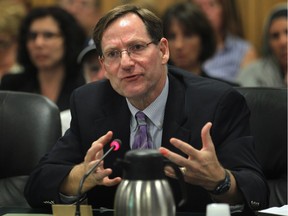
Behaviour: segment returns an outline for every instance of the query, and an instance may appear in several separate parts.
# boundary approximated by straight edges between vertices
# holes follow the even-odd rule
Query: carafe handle
[[[178,207],[180,207],[184,205],[187,201],[187,192],[186,188],[183,174],[178,166],[170,161],[168,159],[164,158],[164,165],[166,166],[170,166],[174,171],[180,185],[182,196],[182,198],[178,204]]]

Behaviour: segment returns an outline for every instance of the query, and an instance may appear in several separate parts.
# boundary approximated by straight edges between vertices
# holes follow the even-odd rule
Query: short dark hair
[[[111,10],[97,22],[97,24],[94,29],[93,37],[99,57],[103,55],[101,45],[101,43],[104,31],[108,28],[111,23],[117,19],[129,13],[131,13],[135,14],[139,17],[140,17],[146,27],[147,31],[153,42],[159,42],[163,36],[163,31],[162,22],[160,18],[158,17],[153,13],[147,9],[131,4],[127,4],[119,6]]]
[[[171,24],[174,19],[180,23],[181,27],[186,35],[190,35],[194,34],[199,36],[201,39],[201,45],[202,49],[201,53],[199,57],[199,61],[203,63],[203,62],[209,58],[215,53],[216,49],[216,41],[213,29],[209,21],[205,15],[198,6],[193,3],[189,2],[185,2],[183,3],[178,3],[171,6],[166,10],[162,18],[163,22],[163,31],[164,35],[169,41]]]

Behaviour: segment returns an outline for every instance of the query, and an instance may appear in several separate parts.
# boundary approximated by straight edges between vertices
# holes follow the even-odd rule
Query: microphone
[[[80,210],[81,193],[84,183],[88,176],[95,170],[108,154],[112,151],[117,151],[119,150],[122,143],[121,140],[117,139],[114,139],[110,144],[110,149],[101,157],[99,161],[92,166],[83,176],[81,179],[78,190],[77,196],[76,209],[75,216],[79,216],[81,215]]]

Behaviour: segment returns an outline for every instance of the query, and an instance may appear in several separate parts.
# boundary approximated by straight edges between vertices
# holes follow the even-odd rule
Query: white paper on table
[[[288,216],[288,205],[285,205],[281,207],[273,207],[259,211],[258,213],[261,213],[258,215],[262,215],[260,214],[262,213],[280,216]]]

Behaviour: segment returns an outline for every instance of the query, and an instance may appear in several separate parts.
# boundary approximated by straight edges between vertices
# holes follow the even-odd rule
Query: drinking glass
[[[220,203],[211,203],[213,204],[208,204],[206,207],[206,216],[231,216],[230,213],[230,208],[228,204]]]

